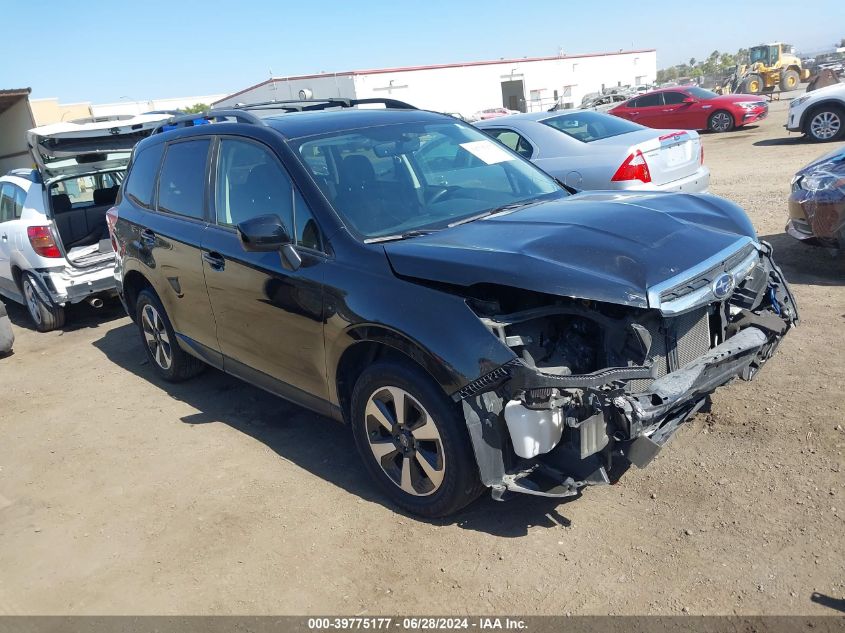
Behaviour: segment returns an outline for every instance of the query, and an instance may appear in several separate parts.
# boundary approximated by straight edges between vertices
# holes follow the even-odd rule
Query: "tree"
[[[189,107],[181,108],[180,111],[189,114],[195,114],[202,113],[210,109],[209,105],[202,103],[198,103]]]
[[[689,61],[689,65],[690,67],[694,67],[696,64],[696,60],[693,56]]]

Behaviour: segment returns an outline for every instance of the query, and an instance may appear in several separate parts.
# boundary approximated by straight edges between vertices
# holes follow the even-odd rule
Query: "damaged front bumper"
[[[613,367],[587,374],[563,375],[540,370],[516,359],[465,387],[454,399],[461,401],[483,483],[492,489],[493,497],[501,500],[509,491],[549,497],[575,496],[584,486],[609,483],[631,465],[646,467],[681,425],[706,404],[709,393],[736,378],[751,380],[763,364],[772,356],[784,334],[798,321],[797,308],[783,276],[770,257],[771,248],[764,244],[760,249],[759,272],[768,282],[758,289],[753,309],[740,309],[726,301],[721,312],[731,316],[723,321],[721,340],[704,354],[657,378],[652,365]],[[640,390],[630,388],[634,381],[651,380],[647,388]],[[712,306],[714,315],[721,313],[717,306]]]

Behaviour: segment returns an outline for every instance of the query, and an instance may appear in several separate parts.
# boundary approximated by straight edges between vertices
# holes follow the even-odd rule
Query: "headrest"
[[[70,198],[68,194],[54,194],[51,199],[52,201],[52,208],[54,213],[61,213],[69,210],[72,208],[72,204]]]

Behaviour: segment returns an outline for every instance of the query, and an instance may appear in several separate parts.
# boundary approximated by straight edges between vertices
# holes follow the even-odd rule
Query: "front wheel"
[[[62,306],[56,305],[43,297],[32,274],[27,272],[22,276],[21,285],[28,312],[38,332],[49,332],[63,327],[65,322],[65,311]]]
[[[810,139],[817,142],[833,141],[841,137],[845,132],[845,109],[832,105],[822,106],[809,114],[805,128],[805,132]]]
[[[181,382],[198,374],[206,367],[203,362],[188,354],[179,347],[175,332],[159,299],[151,290],[145,289],[139,293],[136,303],[136,319],[147,356],[158,375],[169,382]]]
[[[430,518],[445,516],[456,512],[474,500],[482,491],[475,460],[465,423],[456,404],[450,401],[431,377],[411,362],[383,361],[368,367],[357,381],[353,392],[350,418],[357,448],[369,473],[397,505],[415,514]]]
[[[720,110],[720,111],[715,112],[708,118],[708,127],[712,132],[719,133],[728,132],[734,128],[734,120],[730,113],[725,111]]]

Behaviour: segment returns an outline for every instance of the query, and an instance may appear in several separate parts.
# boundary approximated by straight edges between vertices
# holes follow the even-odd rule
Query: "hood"
[[[127,166],[132,148],[136,143],[147,136],[165,120],[173,117],[169,114],[146,114],[113,120],[86,122],[64,122],[38,127],[27,131],[26,138],[31,154],[43,177],[47,181],[66,176],[88,174]]]
[[[749,220],[739,207],[716,196],[664,193],[585,192],[565,199],[548,201],[414,238],[383,244],[385,252],[396,275],[467,287],[479,284],[496,284],[551,294],[648,308],[648,289],[676,276],[727,249],[740,248],[757,237]]]
[[[805,175],[809,172],[811,172],[823,167],[829,169],[836,166],[840,169],[845,168],[845,146],[834,149],[817,158],[799,170],[795,176]]]

